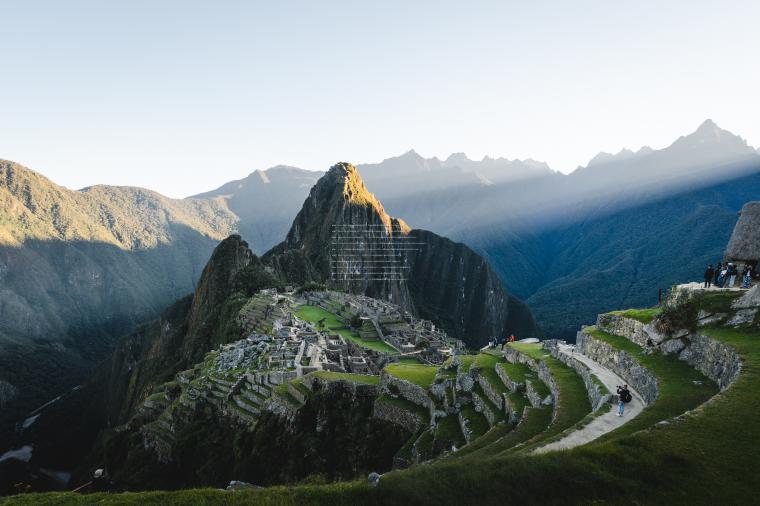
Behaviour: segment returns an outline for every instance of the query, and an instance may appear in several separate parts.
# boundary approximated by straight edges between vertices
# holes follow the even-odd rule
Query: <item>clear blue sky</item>
[[[462,150],[475,159],[484,155],[539,159],[566,173],[603,150],[615,152],[624,147],[661,147],[696,128],[707,117],[758,146],[760,142],[760,1],[572,1],[432,2],[150,1],[0,1],[0,158],[18,161],[73,189],[96,183],[140,185],[177,197],[204,191],[255,170],[281,163],[322,170],[335,161],[372,162],[413,149],[428,157]]]

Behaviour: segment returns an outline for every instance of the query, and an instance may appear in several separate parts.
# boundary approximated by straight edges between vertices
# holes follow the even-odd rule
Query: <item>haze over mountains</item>
[[[486,257],[510,293],[527,301],[546,335],[570,338],[581,323],[588,323],[596,314],[613,308],[649,305],[656,300],[657,290],[677,281],[698,278],[705,263],[719,259],[742,204],[760,195],[760,153],[710,120],[662,150],[649,149],[597,155],[589,164],[568,175],[553,171],[543,162],[485,158],[476,162],[456,153],[445,160],[424,158],[412,151],[376,164],[358,165],[361,176],[389,214],[402,217],[413,228],[422,228],[464,243]],[[237,230],[258,255],[283,240],[314,183],[323,173],[282,166],[258,172],[193,198],[174,200],[141,188],[97,186],[72,192],[17,164],[2,161],[0,167],[0,378],[17,391],[3,396],[5,422],[14,420],[82,379],[86,370],[106,355],[118,338],[154,317],[171,302],[192,290],[215,244]],[[26,401],[7,404],[5,397],[17,397]]]

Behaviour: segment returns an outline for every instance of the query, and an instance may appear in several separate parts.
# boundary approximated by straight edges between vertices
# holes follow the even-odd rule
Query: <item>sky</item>
[[[324,170],[337,161],[374,162],[414,149],[427,158],[462,151],[475,160],[483,157],[534,158],[567,173],[599,153],[647,145],[661,149],[708,119],[760,146],[760,59],[760,3],[756,1],[504,1],[265,1],[16,1],[0,0],[0,158],[19,162],[72,189],[97,184],[137,185],[177,198],[206,191],[256,170],[282,164]]]

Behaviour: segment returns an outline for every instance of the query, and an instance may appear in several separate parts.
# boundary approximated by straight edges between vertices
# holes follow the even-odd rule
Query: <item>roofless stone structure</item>
[[[746,203],[741,210],[739,219],[736,224],[726,250],[725,255],[725,260],[751,264],[755,266],[760,256],[760,201]]]

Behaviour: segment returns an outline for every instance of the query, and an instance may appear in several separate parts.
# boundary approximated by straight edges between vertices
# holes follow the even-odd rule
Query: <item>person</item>
[[[708,288],[711,286],[714,275],[714,269],[711,263],[707,268],[704,273],[704,288]]]
[[[733,288],[735,283],[738,272],[738,270],[734,264],[733,263],[729,263],[727,268],[728,284],[729,288]]]
[[[713,285],[718,286],[718,279],[720,275],[720,272],[722,268],[722,264],[721,262],[717,262],[714,270],[714,274]]]
[[[628,387],[626,383],[622,387],[620,386],[617,387],[617,392],[619,400],[618,405],[618,411],[617,416],[620,417],[624,416],[625,405],[632,400],[632,396]]]
[[[512,342],[512,343],[516,341],[516,338],[514,334],[511,334],[510,338],[510,342]]]
[[[103,492],[108,490],[108,480],[104,469],[100,468],[94,472],[92,483],[92,487],[93,491],[98,492]]]
[[[742,274],[742,282],[741,287],[746,289],[750,287],[752,275],[752,270],[750,265],[746,264],[744,267]]]
[[[719,274],[718,278],[716,282],[716,286],[723,288],[727,280],[727,272],[728,274],[727,264],[722,264],[719,270]]]

